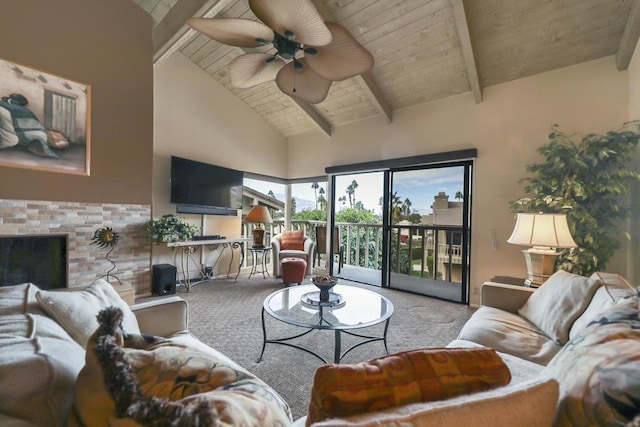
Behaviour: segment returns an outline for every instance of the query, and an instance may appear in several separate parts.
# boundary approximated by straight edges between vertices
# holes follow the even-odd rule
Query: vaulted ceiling
[[[481,103],[485,87],[615,54],[618,71],[627,69],[640,34],[640,0],[312,0],[324,20],[340,23],[374,56],[375,64],[370,72],[333,84],[326,99],[318,104],[309,104],[284,95],[272,81],[245,90],[231,86],[227,66],[232,59],[244,53],[267,48],[251,49],[223,45],[185,25],[185,20],[191,16],[257,19],[248,6],[248,0],[132,0],[151,15],[153,22],[154,62],[160,61],[177,50],[230,91],[287,137],[317,129],[329,135],[334,127],[372,117],[392,123],[394,111],[463,93],[471,93],[476,103]]]

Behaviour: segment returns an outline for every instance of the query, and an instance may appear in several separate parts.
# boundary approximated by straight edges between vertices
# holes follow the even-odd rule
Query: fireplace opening
[[[68,287],[67,235],[45,235],[41,236],[0,236],[0,287],[17,285],[23,283],[33,283],[44,290],[63,288]]]

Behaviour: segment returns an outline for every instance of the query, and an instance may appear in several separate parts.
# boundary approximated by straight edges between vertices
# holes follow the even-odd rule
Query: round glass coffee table
[[[302,350],[328,363],[324,357],[309,349],[289,341],[303,336],[315,330],[333,330],[335,335],[334,356],[333,363],[340,363],[343,357],[352,350],[364,344],[377,341],[383,341],[387,354],[387,334],[389,321],[394,311],[393,303],[385,297],[375,292],[357,287],[337,284],[331,290],[332,294],[337,296],[330,302],[320,302],[308,296],[313,296],[318,289],[315,285],[306,285],[289,287],[277,291],[267,296],[263,304],[262,315],[263,345],[258,362],[262,360],[266,344],[281,344]],[[279,338],[268,338],[265,323],[265,312],[277,320],[285,323],[307,329],[305,331],[289,337]],[[352,331],[383,323],[385,321],[383,336],[374,336],[357,333]],[[341,348],[341,336],[342,332],[363,339],[343,352]]]

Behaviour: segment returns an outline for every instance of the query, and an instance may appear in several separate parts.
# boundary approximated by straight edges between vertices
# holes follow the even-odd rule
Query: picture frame
[[[91,89],[90,85],[42,71],[0,58],[0,166],[39,170],[88,176],[90,175],[91,99]]]

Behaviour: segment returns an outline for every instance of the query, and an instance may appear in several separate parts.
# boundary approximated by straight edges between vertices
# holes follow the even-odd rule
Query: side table
[[[265,246],[266,247],[250,247],[249,250],[252,254],[252,268],[248,278],[250,278],[255,274],[262,273],[263,279],[266,278],[265,273],[268,273],[266,260],[268,255],[271,250],[270,245],[269,247]],[[259,271],[258,266],[260,266],[260,270]]]

